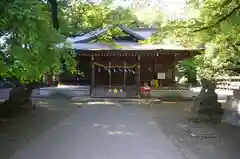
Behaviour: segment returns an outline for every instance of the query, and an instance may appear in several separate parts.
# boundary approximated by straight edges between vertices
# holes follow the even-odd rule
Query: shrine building
[[[140,97],[140,87],[144,85],[146,82],[150,84],[151,79],[157,79],[158,83],[158,90],[162,87],[173,87],[175,83],[176,64],[180,61],[194,56],[199,53],[202,49],[190,49],[179,46],[173,46],[156,44],[152,45],[148,44],[140,44],[141,41],[146,40],[158,30],[155,28],[128,28],[123,25],[117,25],[116,27],[122,31],[124,35],[116,37],[112,37],[114,44],[110,44],[99,41],[99,37],[107,33],[113,26],[102,29],[97,29],[85,34],[76,35],[68,38],[67,41],[71,43],[72,47],[77,53],[77,59],[79,70],[84,72],[84,76],[74,77],[81,81],[85,80],[85,84],[90,84],[90,95],[93,97]],[[64,77],[62,77],[63,81]]]

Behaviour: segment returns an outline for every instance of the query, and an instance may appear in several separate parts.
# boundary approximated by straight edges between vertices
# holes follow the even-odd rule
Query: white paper
[[[158,73],[157,76],[158,79],[165,79],[165,73]]]

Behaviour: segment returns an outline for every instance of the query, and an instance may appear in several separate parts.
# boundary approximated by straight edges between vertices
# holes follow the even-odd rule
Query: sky
[[[169,17],[167,18],[173,19],[182,18],[184,15],[183,8],[184,10],[186,0],[148,0],[151,4],[150,5],[154,6],[154,4],[158,4],[158,6],[160,2],[164,13],[165,14]],[[123,6],[127,6],[131,3],[129,1],[127,2],[124,0],[115,0],[115,5],[118,6],[118,5]],[[137,1],[141,1],[141,0],[137,0]],[[132,0],[133,2],[135,1],[133,0]],[[147,1],[145,0],[143,0],[143,1]]]
[[[168,18],[169,19],[174,19],[185,18],[186,16],[183,10],[185,6],[186,0],[114,0],[114,4],[112,5],[113,7],[120,6],[126,7],[130,5],[131,3],[142,2],[148,1],[150,4],[150,6],[153,6],[157,4],[157,5],[161,5],[162,9],[162,11]],[[93,2],[98,3],[102,1],[103,0],[90,0]],[[142,8],[145,9],[145,7]],[[141,7],[140,11],[142,9]]]
[[[185,6],[185,0],[162,0],[162,1],[164,5],[164,9],[163,7],[165,14],[166,14],[171,17],[172,15],[172,18],[175,18],[184,16],[184,14],[183,10]]]

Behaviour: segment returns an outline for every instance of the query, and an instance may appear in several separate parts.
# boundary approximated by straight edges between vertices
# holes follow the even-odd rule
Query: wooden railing
[[[232,90],[236,90],[240,89],[240,76],[226,76],[224,77],[220,77],[216,79],[217,83],[217,89]]]

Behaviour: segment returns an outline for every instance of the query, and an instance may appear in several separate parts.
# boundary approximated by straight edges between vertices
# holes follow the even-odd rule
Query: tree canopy
[[[1,76],[13,76],[19,79],[23,82],[28,82],[41,80],[39,79],[48,72],[60,72],[63,65],[67,66],[70,70],[74,71],[75,68],[74,55],[63,48],[55,47],[60,43],[64,42],[64,38],[57,30],[53,28],[51,16],[51,11],[48,4],[43,1],[35,0],[10,0],[12,1],[5,0],[0,1],[0,17],[1,39],[1,46],[0,50],[1,54],[1,63],[0,61]]]
[[[77,1],[72,1],[68,7],[61,8],[61,13],[60,13],[64,19],[68,21],[68,26],[73,34],[79,32],[79,31],[83,32],[87,32],[92,30],[95,29],[107,27],[107,26],[117,24],[124,24],[128,26],[136,26],[138,25],[138,21],[136,17],[129,8],[117,7],[112,7],[109,5],[110,1],[104,1],[105,3],[96,4],[87,2]]]
[[[170,21],[165,25],[160,26],[159,32],[156,37],[152,38],[152,42],[158,42],[164,39],[173,40],[179,42],[181,42],[184,46],[189,47],[205,46],[205,52],[201,55],[195,58],[195,65],[199,75],[203,78],[208,78],[212,79],[219,75],[222,75],[228,73],[225,68],[233,66],[239,63],[240,58],[239,54],[240,30],[239,24],[240,2],[239,0],[206,0],[202,1],[198,0],[188,0],[188,14],[193,16],[186,18],[188,19]]]

